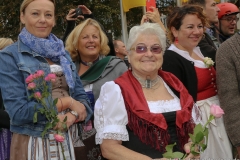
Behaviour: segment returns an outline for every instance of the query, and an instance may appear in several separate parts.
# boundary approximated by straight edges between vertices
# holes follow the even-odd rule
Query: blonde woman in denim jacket
[[[56,141],[53,148],[50,134],[46,134],[42,139],[41,134],[47,121],[46,117],[42,114],[38,114],[38,118],[37,123],[33,123],[33,117],[35,110],[44,107],[34,99],[29,97],[31,93],[27,88],[25,80],[30,74],[34,74],[38,70],[43,70],[46,75],[52,72],[55,72],[54,67],[58,69],[57,71],[62,73],[63,77],[62,78],[65,82],[66,93],[65,96],[57,97],[59,100],[55,108],[58,113],[65,111],[61,114],[57,114],[60,121],[62,121],[67,115],[67,127],[71,129],[71,126],[77,121],[89,120],[92,114],[89,101],[81,83],[79,76],[77,75],[76,68],[70,57],[69,53],[65,51],[63,42],[50,32],[55,24],[55,5],[54,0],[23,0],[20,10],[20,17],[21,21],[24,26],[19,35],[18,41],[0,52],[0,87],[2,92],[3,102],[10,117],[10,129],[13,133],[10,160],[19,159],[38,159],[49,160],[53,158],[58,159],[63,159],[61,155],[59,144]],[[67,160],[74,160],[75,158],[70,133],[69,131],[65,133],[64,148],[65,156]],[[48,83],[49,91],[53,91],[54,84]],[[73,110],[78,116],[75,115],[68,111]]]

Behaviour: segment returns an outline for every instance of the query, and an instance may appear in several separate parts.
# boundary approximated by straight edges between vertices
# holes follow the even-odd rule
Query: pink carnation
[[[34,95],[35,98],[40,100],[42,96],[40,92],[35,92]]]
[[[30,90],[35,88],[36,86],[37,85],[33,82],[29,83],[27,88]]]
[[[65,137],[59,134],[55,134],[54,137],[55,138],[57,142],[63,142],[65,138],[63,138]]]
[[[33,74],[30,74],[26,79],[26,83],[28,83],[33,82],[34,78]]]
[[[51,73],[49,74],[45,77],[46,82],[47,81],[49,81],[54,82],[56,79],[56,75]]]
[[[221,108],[220,106],[213,104],[210,106],[210,112],[214,117],[218,118],[223,117],[221,116],[225,113],[224,112]]]

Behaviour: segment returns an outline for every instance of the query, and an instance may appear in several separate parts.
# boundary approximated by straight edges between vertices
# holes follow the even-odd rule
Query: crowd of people
[[[240,156],[239,115],[240,91],[239,87],[240,79],[239,71],[240,55],[240,32],[236,32],[239,10],[237,6],[227,2],[218,4],[213,0],[189,0],[188,4],[178,7],[174,7],[168,14],[166,28],[161,21],[158,9],[153,7],[143,15],[139,25],[134,26],[130,29],[128,40],[125,44],[119,39],[112,40],[90,10],[85,5],[79,5],[82,14],[76,15],[76,9],[70,9],[66,17],[67,25],[66,31],[61,39],[51,33],[55,23],[55,15],[56,5],[54,0],[23,0],[20,9],[21,29],[18,38],[15,42],[9,38],[0,38],[0,160],[76,160],[108,159],[119,160],[142,160],[163,159],[167,144],[174,144],[173,151],[186,153],[185,159],[232,159]],[[194,150],[200,154],[192,154],[190,148],[193,143],[189,134],[193,134],[194,128],[198,124],[204,125],[208,121],[211,105],[219,105],[225,112],[223,117],[212,120],[208,125],[208,137],[205,141],[207,147],[203,152],[199,146]],[[29,83],[28,77],[33,76],[33,80],[41,73],[47,74],[55,74],[54,79],[46,83],[47,88],[43,96],[37,95],[34,89]],[[49,118],[42,109],[48,102],[54,105],[50,115],[56,115],[58,121],[49,127],[45,135],[41,134],[49,123]],[[80,23],[76,24],[76,19],[81,19]],[[206,58],[212,63],[207,65]],[[60,141],[56,136],[64,137]],[[44,102],[39,104],[40,99]]]

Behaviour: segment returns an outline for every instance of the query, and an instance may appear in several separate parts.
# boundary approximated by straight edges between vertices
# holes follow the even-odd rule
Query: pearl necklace
[[[151,89],[157,89],[159,87],[159,83],[160,79],[161,79],[159,75],[153,80],[148,79],[148,76],[146,80],[142,79],[141,78],[136,76],[134,73],[135,72],[132,72],[133,76],[138,80],[141,85],[142,88]]]

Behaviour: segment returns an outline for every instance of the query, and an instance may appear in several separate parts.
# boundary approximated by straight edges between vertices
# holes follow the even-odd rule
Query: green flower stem
[[[64,153],[64,149],[62,144],[63,143],[59,142],[61,146],[62,152],[62,153],[64,160],[66,160]]]
[[[205,132],[206,127],[215,117],[212,115],[211,114],[207,122],[203,127],[203,128]]]

